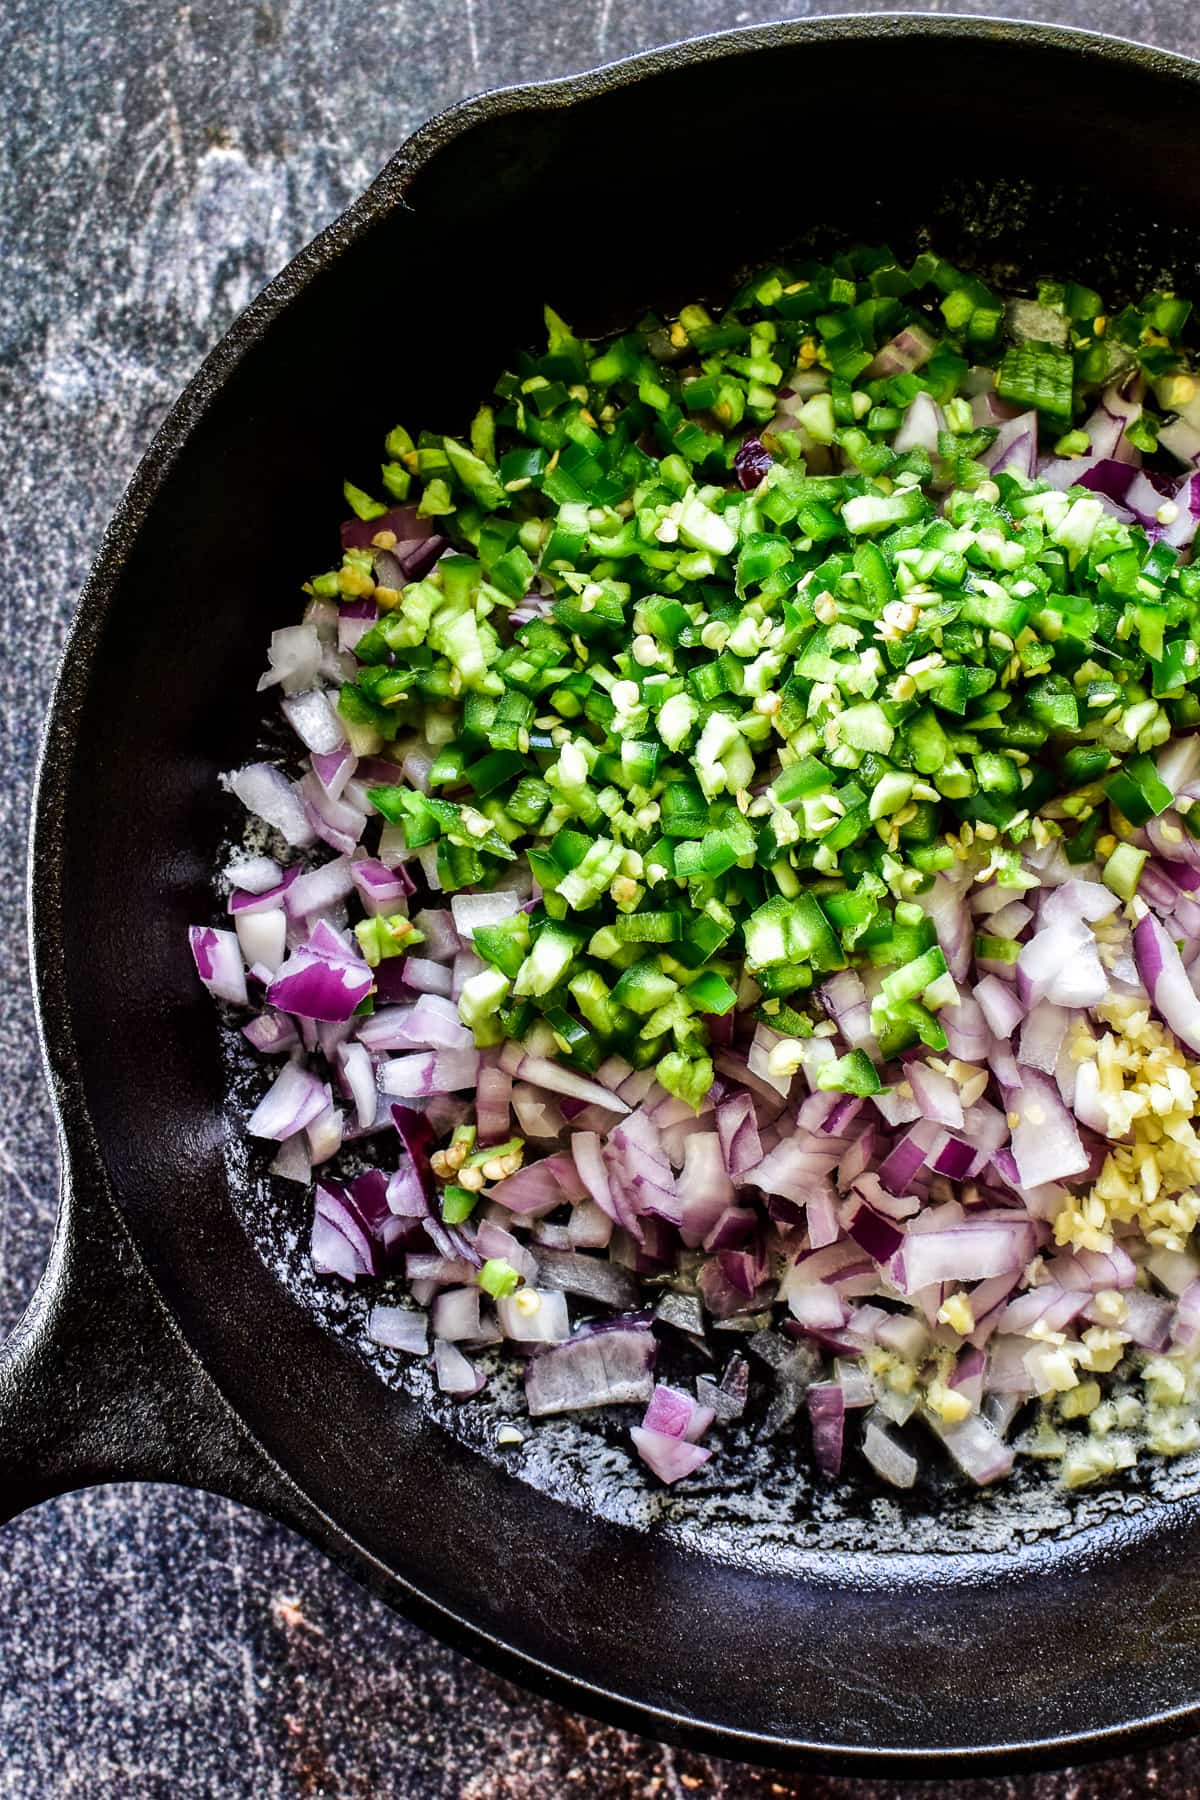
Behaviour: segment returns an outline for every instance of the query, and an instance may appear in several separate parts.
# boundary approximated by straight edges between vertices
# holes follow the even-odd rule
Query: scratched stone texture
[[[54,1219],[55,1159],[28,998],[21,875],[37,736],[66,619],[112,506],[173,395],[253,293],[353,196],[413,126],[480,87],[558,74],[682,36],[813,8],[707,0],[280,0],[178,6],[170,0],[10,0],[0,11],[0,544],[0,860],[0,1056],[7,1102],[0,1111],[0,1332],[14,1323],[36,1280]],[[891,1800],[896,1784],[779,1778],[674,1752],[570,1716],[483,1673],[392,1616],[290,1534],[225,1501],[159,1488],[126,1487],[63,1499],[8,1528],[0,1587],[0,1799],[304,1800],[555,1800],[555,1796],[809,1796],[813,1800]],[[1200,1751],[1184,1747],[1081,1772],[935,1787],[953,1800],[1068,1800],[1068,1796],[1193,1796],[1200,1791]],[[1100,28],[1200,54],[1197,0],[1032,0],[1024,15]],[[961,0],[947,9],[981,14],[988,6]]]

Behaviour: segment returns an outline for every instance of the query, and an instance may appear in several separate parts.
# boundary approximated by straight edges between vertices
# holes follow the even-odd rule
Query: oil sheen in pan
[[[714,1457],[701,1473],[671,1491],[658,1486],[633,1452],[627,1435],[634,1409],[614,1408],[535,1421],[524,1410],[519,1360],[488,1352],[480,1359],[490,1378],[480,1396],[458,1403],[441,1394],[426,1364],[376,1346],[367,1338],[368,1292],[313,1273],[308,1252],[312,1205],[307,1191],[266,1173],[271,1151],[244,1138],[243,1121],[265,1085],[264,1068],[232,1025],[221,1031],[228,1097],[227,1170],[240,1221],[269,1269],[323,1328],[367,1361],[383,1384],[411,1397],[462,1443],[550,1497],[630,1528],[663,1530],[681,1544],[744,1566],[780,1570],[815,1551],[893,1554],[1002,1552],[1084,1531],[1112,1516],[1130,1516],[1149,1503],[1200,1492],[1200,1452],[1172,1460],[1144,1457],[1140,1466],[1093,1488],[1067,1492],[1058,1485],[1054,1469],[1023,1458],[1009,1482],[982,1492],[940,1473],[908,1495],[892,1494],[849,1470],[835,1485],[823,1481],[809,1464],[804,1427],[765,1440],[760,1431],[763,1404],[749,1408],[746,1420],[713,1433]],[[1066,242],[1077,193],[1038,191],[1039,240],[1016,262],[1011,252],[1033,210],[1025,184],[964,183],[948,191],[922,234],[936,249],[987,274],[1003,291],[1032,291],[1039,275],[1086,277],[1113,303],[1167,277],[1186,292],[1200,292],[1195,249],[1181,236],[1174,242],[1130,213],[1117,217],[1086,268],[1061,269],[1053,248],[1055,216],[1062,217]],[[825,254],[846,236],[817,224],[794,254]],[[385,1164],[395,1155],[396,1141],[386,1133],[366,1143]],[[500,1447],[496,1433],[508,1424],[523,1432],[523,1445]],[[739,1341],[738,1334],[719,1332],[718,1368]],[[263,753],[278,755],[284,741],[266,728]],[[330,494],[330,530],[337,524],[338,498]],[[769,1379],[759,1364],[754,1373],[764,1393]],[[260,847],[252,829],[244,844]],[[593,320],[579,326],[599,335]],[[689,289],[672,300],[697,298]]]

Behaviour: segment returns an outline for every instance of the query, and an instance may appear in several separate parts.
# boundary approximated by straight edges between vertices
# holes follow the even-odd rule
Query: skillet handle
[[[77,1182],[64,1162],[59,1217],[46,1269],[22,1320],[0,1348],[0,1522],[62,1492],[110,1480],[153,1480],[204,1486],[280,1514],[289,1511],[280,1488],[291,1485],[244,1429],[182,1340],[114,1207],[85,1180]]]

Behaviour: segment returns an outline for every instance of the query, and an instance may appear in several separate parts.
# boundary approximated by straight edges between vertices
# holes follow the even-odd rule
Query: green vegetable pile
[[[436,753],[427,795],[401,781],[372,787],[369,798],[410,849],[434,845],[441,887],[486,889],[524,857],[543,893],[538,906],[474,933],[485,969],[469,982],[460,1007],[481,1046],[527,1035],[540,1014],[565,1061],[589,1071],[616,1050],[696,1107],[713,1082],[711,1039],[754,979],[760,1016],[783,1035],[807,1035],[806,990],[853,959],[889,969],[871,1018],[885,1058],[914,1042],[945,1047],[936,1015],[945,963],[918,897],[974,843],[1002,885],[1029,887],[1018,846],[1062,834],[1072,861],[1092,861],[1112,803],[1135,827],[1168,803],[1148,755],[1176,729],[1200,725],[1199,571],[1141,527],[1119,521],[1096,495],[982,465],[998,426],[976,423],[980,392],[1037,412],[1044,440],[1065,457],[1088,452],[1082,421],[1102,388],[1127,376],[1183,392],[1185,303],[1159,292],[1107,319],[1098,294],[1070,283],[1008,308],[983,282],[928,254],[907,268],[881,248],[755,275],[718,318],[698,304],[595,348],[547,308],[548,348],[504,374],[464,440],[393,430],[381,488],[452,541],[425,579],[392,589],[378,575],[391,530],[310,585],[318,597],[375,598],[381,615],[356,648],[361,670],[340,692],[340,713],[359,755],[418,730]],[[821,1084],[867,1094],[880,1086],[870,1058],[857,1051],[821,1069]],[[893,443],[920,394],[941,408],[936,448]],[[1144,407],[1128,429],[1130,446],[1153,456],[1163,420]],[[359,519],[394,518],[383,502],[346,486]],[[384,921],[364,922],[371,959],[391,952]],[[978,953],[1011,961],[1020,947],[999,939]],[[1137,868],[1112,866],[1112,880],[1136,884]]]

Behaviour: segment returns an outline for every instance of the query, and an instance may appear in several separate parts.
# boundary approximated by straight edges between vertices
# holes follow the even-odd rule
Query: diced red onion
[[[880,348],[866,372],[868,380],[912,372],[924,366],[933,353],[935,342],[925,328],[918,323],[904,328]]]
[[[713,1422],[715,1415],[713,1409],[700,1405],[686,1392],[663,1383],[656,1383],[642,1423],[643,1430],[655,1432],[693,1444],[697,1443]]]
[[[877,1263],[886,1263],[904,1243],[904,1234],[892,1220],[878,1213],[869,1205],[857,1199],[851,1203],[845,1218],[846,1228],[851,1238]]]
[[[916,1175],[924,1167],[928,1155],[937,1140],[937,1125],[922,1118],[913,1128],[897,1141],[877,1171],[879,1179],[885,1189],[897,1195],[905,1193]]]
[[[353,1100],[359,1124],[364,1128],[374,1123],[378,1108],[378,1095],[374,1067],[366,1050],[359,1043],[346,1043],[337,1049],[336,1058],[347,1096]]]
[[[1038,452],[1038,415],[1031,410],[1001,421],[996,439],[978,458],[984,467],[994,472],[1002,470],[1032,478],[1036,468]]]
[[[250,1116],[246,1128],[249,1135],[281,1141],[302,1131],[327,1105],[326,1086],[299,1064],[289,1062],[281,1070],[271,1087]]]
[[[527,1164],[515,1174],[504,1179],[492,1189],[492,1199],[514,1213],[525,1215],[548,1211],[568,1200],[574,1200],[585,1197],[588,1191],[580,1178],[572,1155],[562,1153]]]
[[[625,1114],[630,1110],[624,1101],[602,1086],[547,1058],[524,1055],[517,1071],[523,1081],[535,1086],[602,1106],[612,1113]]]
[[[479,1052],[471,1050],[449,1050],[397,1057],[381,1065],[378,1076],[379,1086],[384,1093],[400,1098],[414,1098],[475,1088],[479,1067]]]
[[[945,1006],[940,1012],[939,1019],[946,1033],[948,1054],[970,1063],[983,1063],[991,1042],[991,1031],[982,1009],[971,994],[965,991],[960,994],[957,1004]]]
[[[483,1146],[502,1144],[510,1135],[510,1104],[512,1092],[512,1077],[497,1066],[485,1064],[480,1068],[476,1096],[476,1118],[478,1141]]]
[[[905,1075],[911,1086],[925,1119],[933,1121],[951,1130],[961,1130],[963,1123],[963,1110],[957,1085],[948,1076],[935,1071],[923,1059],[915,1057],[905,1065]]]
[[[892,448],[898,455],[920,447],[933,456],[937,456],[939,435],[945,428],[945,421],[940,408],[929,393],[922,390],[913,398],[892,441]]]
[[[911,1095],[901,1096],[896,1089],[884,1089],[883,1091],[870,1097],[872,1104],[887,1124],[894,1128],[913,1122],[920,1118],[920,1109],[915,1099]]]
[[[1200,1258],[1191,1250],[1177,1253],[1155,1245],[1145,1260],[1147,1271],[1169,1292],[1179,1297],[1200,1278]],[[1129,1283],[1114,1280],[1096,1283],[1100,1285],[1125,1286]],[[1114,1245],[1114,1254],[1119,1247]]]
[[[1039,1325],[1050,1331],[1064,1331],[1089,1303],[1090,1295],[1087,1291],[1071,1291],[1052,1281],[1018,1294],[1007,1303],[995,1322],[995,1329],[1003,1334],[1028,1335],[1033,1327]]]
[[[576,1250],[554,1250],[539,1246],[536,1257],[537,1267],[536,1282],[540,1289],[553,1289],[572,1294],[621,1310],[631,1309],[638,1301],[638,1287],[632,1276],[606,1258],[582,1254]]]
[[[975,998],[985,1017],[988,1027],[995,1037],[1008,1041],[1024,1016],[1024,1009],[1014,989],[991,974],[983,978],[975,987]]]
[[[463,946],[454,925],[452,915],[447,909],[424,908],[414,916],[413,923],[423,934],[422,954],[439,963],[451,963]]]
[[[942,1231],[908,1232],[898,1256],[901,1291],[910,1294],[933,1283],[951,1281],[975,1282],[1023,1268],[1037,1247],[1034,1226],[1021,1215],[1014,1215],[1012,1223],[970,1220]]]
[[[215,997],[239,1005],[247,1004],[245,972],[238,936],[233,932],[206,926],[191,926],[189,930],[189,940],[197,972],[202,982]]]
[[[300,948],[279,969],[267,993],[269,1003],[283,1011],[309,1019],[335,1021],[348,1020],[371,991],[373,984],[372,972],[365,963],[339,962]]]
[[[1179,1296],[1173,1329],[1173,1339],[1176,1345],[1183,1349],[1192,1349],[1200,1339],[1200,1279],[1189,1284]]]
[[[298,790],[308,818],[317,837],[334,849],[344,854],[350,854],[356,849],[367,822],[367,812],[354,804],[354,785],[348,782],[341,798],[334,801],[311,770],[299,783]]]
[[[461,1021],[457,1008],[451,1000],[432,994],[421,994],[413,1007],[388,1009],[390,1048],[423,1048],[456,1052],[470,1052],[474,1046],[473,1034]],[[377,1048],[382,1040],[374,1034],[365,1035],[360,1031],[360,1038]]]
[[[450,998],[450,973],[446,966],[423,956],[406,956],[403,962],[402,975],[404,984],[415,993],[433,993],[445,998]]]
[[[671,1484],[692,1474],[709,1460],[712,1452],[700,1446],[657,1431],[635,1426],[631,1430],[631,1436],[638,1453],[647,1466],[665,1483]]]
[[[718,1103],[716,1111],[717,1130],[727,1171],[734,1176],[740,1175],[762,1160],[762,1150],[752,1097],[744,1091]]]
[[[948,969],[956,981],[963,981],[969,972],[974,938],[974,928],[962,890],[957,883],[939,873],[927,892],[918,896],[917,902],[933,923]]]
[[[684,1243],[693,1248],[703,1242],[734,1199],[734,1187],[726,1170],[718,1132],[709,1131],[693,1134],[687,1141],[680,1187],[682,1205],[679,1223]]]
[[[267,1009],[243,1028],[243,1034],[259,1054],[270,1055],[283,1053],[294,1047],[299,1041],[296,1028],[292,1020],[286,1015]]]
[[[1133,947],[1138,969],[1152,1004],[1165,1023],[1190,1050],[1200,1054],[1200,1001],[1191,985],[1178,950],[1162,926],[1147,909],[1133,930]]]
[[[656,1344],[652,1333],[644,1326],[621,1326],[605,1331],[578,1330],[570,1340],[530,1359],[526,1373],[526,1396],[529,1413],[535,1417],[587,1409],[603,1405],[645,1403],[651,1398]]]
[[[341,1148],[343,1136],[343,1126],[342,1115],[332,1104],[329,1098],[329,1090],[326,1085],[326,1106],[305,1126],[305,1134],[308,1141],[310,1158],[313,1166],[329,1161]]]
[[[814,1456],[818,1467],[825,1476],[832,1479],[840,1473],[843,1451],[846,1404],[845,1394],[838,1382],[820,1382],[809,1385],[805,1397],[811,1426]]]
[[[391,915],[402,909],[405,901],[412,890],[412,884],[403,872],[394,871],[376,859],[362,856],[352,859],[349,868],[350,877],[362,903],[364,911],[370,916]]]
[[[1023,1022],[1017,1054],[1020,1065],[1050,1075],[1054,1073],[1066,1033],[1069,1017],[1066,1010],[1046,1000],[1036,1003]]]
[[[606,1248],[613,1238],[613,1220],[589,1198],[574,1202],[566,1229],[568,1241],[572,1249]]]

